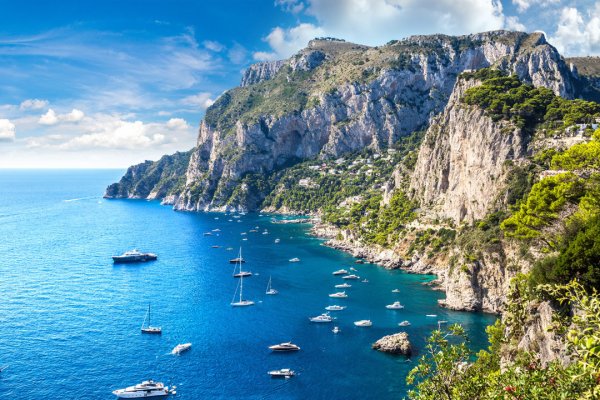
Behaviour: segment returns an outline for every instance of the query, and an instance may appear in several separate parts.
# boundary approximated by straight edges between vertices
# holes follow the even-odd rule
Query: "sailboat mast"
[[[242,264],[242,251],[241,247],[240,247],[238,260],[240,268],[240,302],[242,301],[243,283]]]
[[[151,323],[151,315],[150,308],[150,304],[149,302],[148,309],[148,324],[150,327]]]

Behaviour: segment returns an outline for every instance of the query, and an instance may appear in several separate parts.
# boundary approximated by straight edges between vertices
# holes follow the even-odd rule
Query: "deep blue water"
[[[468,330],[476,347],[486,346],[484,328],[495,319],[488,315],[454,312],[439,308],[435,302],[442,295],[421,285],[428,277],[387,270],[373,265],[355,265],[352,257],[321,245],[322,241],[307,235],[307,226],[272,224],[270,216],[246,215],[238,222],[221,213],[179,213],[155,202],[128,200],[103,200],[101,196],[106,185],[118,179],[123,171],[30,171],[4,170],[0,172],[0,364],[10,367],[0,374],[0,392],[7,398],[32,399],[112,399],[111,391],[150,378],[178,385],[178,399],[399,399],[406,393],[405,376],[415,363],[371,350],[370,344],[383,335],[406,330],[418,352],[438,319],[462,323]],[[254,307],[232,308],[230,304],[238,281],[231,276],[233,267],[226,260],[235,256],[241,244],[247,261],[244,268],[260,274],[244,280],[244,296],[257,302]],[[331,275],[332,270],[353,266],[369,283],[353,281],[349,299],[329,299],[339,278]],[[135,247],[159,254],[159,261],[143,264],[114,266],[110,256]],[[333,324],[310,324],[307,317],[319,315],[327,304],[346,304],[348,309],[334,314],[342,332],[336,336],[331,331]],[[139,330],[149,301],[153,308],[153,323],[163,327],[163,336],[141,335]],[[303,348],[295,354],[272,354],[266,347],[290,339]],[[267,370],[289,367],[300,373],[288,381],[268,378]],[[175,344],[192,341],[192,350],[178,357],[168,354]],[[384,306],[398,299],[407,307],[400,311],[388,311]],[[264,295],[269,275],[280,295]],[[353,320],[373,319],[372,328],[353,327]],[[248,233],[246,242],[241,234],[257,226],[270,234]],[[220,236],[205,237],[202,233],[219,227]],[[399,329],[397,323],[407,318],[413,325]],[[300,257],[301,263],[288,263],[291,257]],[[427,318],[425,314],[437,314],[439,318]],[[400,287],[400,295],[390,292]]]

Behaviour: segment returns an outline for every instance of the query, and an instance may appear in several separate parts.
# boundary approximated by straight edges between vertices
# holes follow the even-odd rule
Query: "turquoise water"
[[[495,319],[488,315],[454,312],[438,308],[436,302],[443,295],[421,285],[428,277],[387,270],[373,265],[355,265],[352,257],[321,245],[322,241],[307,235],[307,226],[272,224],[270,216],[246,215],[238,221],[220,213],[178,213],[155,202],[128,200],[103,200],[101,196],[106,185],[118,179],[123,171],[0,171],[0,365],[10,365],[0,376],[0,390],[5,398],[36,399],[114,399],[110,391],[150,378],[178,385],[178,399],[400,399],[406,392],[404,377],[414,364],[403,357],[395,357],[371,350],[370,345],[381,336],[405,329],[418,353],[437,319],[463,323],[477,348],[485,346],[484,327]],[[244,268],[260,274],[244,280],[244,297],[256,301],[256,306],[235,309],[230,306],[238,281],[231,276],[233,268],[227,261],[235,256],[241,244],[247,262]],[[330,299],[328,295],[341,280],[330,273],[342,267],[355,267],[368,282],[352,281],[348,299]],[[113,265],[110,256],[134,247],[158,253],[159,261],[135,265]],[[326,305],[338,303],[349,307],[334,314],[342,331],[336,336],[331,331],[333,324],[309,324],[308,317],[320,314]],[[163,326],[162,336],[141,335],[139,330],[149,301],[153,309],[153,324]],[[295,354],[271,354],[266,347],[289,339],[303,348]],[[299,375],[289,380],[270,379],[265,372],[277,368],[293,368]],[[191,341],[193,350],[179,356],[169,354],[174,345]],[[399,299],[407,308],[399,311],[385,310],[385,305]],[[279,294],[273,297],[264,294],[270,275]],[[371,318],[372,328],[353,327],[352,321]],[[241,234],[257,226],[270,234],[248,233],[246,242]],[[220,228],[219,236],[202,236],[205,231]],[[410,320],[412,325],[403,329],[396,326],[401,320]],[[288,263],[293,256],[301,259],[300,263]],[[438,314],[438,318],[427,318],[425,314]],[[399,287],[401,294],[390,292]]]

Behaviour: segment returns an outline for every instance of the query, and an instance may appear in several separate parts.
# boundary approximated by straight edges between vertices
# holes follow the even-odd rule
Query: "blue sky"
[[[123,167],[179,150],[187,150],[195,144],[197,128],[206,108],[225,90],[238,84],[244,68],[255,62],[289,57],[316,36],[333,36],[369,45],[377,45],[414,34],[444,33],[461,34],[497,29],[542,30],[559,50],[567,55],[600,55],[600,1],[586,0],[253,0],[190,1],[180,0],[26,1],[2,1],[0,19],[0,168],[76,168]]]

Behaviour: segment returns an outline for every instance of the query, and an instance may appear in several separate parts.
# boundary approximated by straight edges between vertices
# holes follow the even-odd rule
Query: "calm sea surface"
[[[441,294],[421,285],[428,277],[387,270],[373,265],[355,265],[352,257],[321,245],[322,241],[307,235],[308,226],[273,224],[270,217],[250,214],[237,219],[218,213],[180,213],[155,202],[101,199],[105,186],[119,178],[123,171],[26,171],[0,170],[0,365],[10,365],[0,376],[0,391],[6,399],[112,399],[111,391],[150,378],[178,386],[178,399],[399,399],[406,393],[405,376],[415,363],[403,357],[394,357],[371,350],[370,345],[381,336],[403,330],[407,331],[418,353],[438,319],[462,323],[471,334],[475,348],[486,346],[484,328],[495,319],[488,315],[447,311],[436,306]],[[238,280],[232,277],[233,266],[228,263],[241,244],[246,261],[244,268],[257,274],[244,280],[244,297],[256,301],[256,306],[234,309],[230,305]],[[370,282],[352,281],[348,299],[331,299],[327,296],[342,279],[330,273],[342,267],[355,267]],[[157,262],[133,265],[113,265],[111,257],[134,247],[159,254]],[[347,305],[347,310],[333,313],[338,319],[332,324],[309,323],[308,317],[320,314],[328,304]],[[152,303],[152,322],[164,329],[161,336],[139,334],[148,303]],[[291,340],[303,349],[295,354],[271,354],[268,345]],[[265,372],[278,368],[293,368],[299,375],[289,380],[271,379]],[[174,345],[186,342],[192,342],[192,350],[177,357],[169,354]],[[386,310],[385,305],[399,299],[406,308],[398,311]],[[360,319],[372,319],[372,328],[357,328],[352,323]],[[270,275],[279,295],[264,295]],[[413,324],[403,329],[396,325],[405,319]],[[217,228],[221,231],[210,237],[202,234]],[[335,324],[342,329],[337,336],[330,331]],[[299,263],[287,262],[293,256],[302,259]],[[259,233],[248,232],[258,225]],[[390,292],[399,287],[400,294]]]

